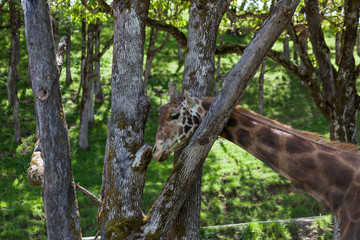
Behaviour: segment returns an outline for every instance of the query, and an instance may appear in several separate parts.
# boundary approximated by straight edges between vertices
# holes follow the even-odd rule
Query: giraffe
[[[346,240],[353,239],[360,239],[360,153],[357,146],[335,142],[329,142],[317,134],[296,130],[288,126],[255,113],[240,106],[236,106],[233,113],[220,135],[230,141],[236,144],[268,165],[293,183],[301,188],[315,199],[330,208],[340,222],[341,235],[340,239]],[[166,160],[171,153],[185,146],[208,111],[214,98],[195,98],[185,91],[185,96],[179,94],[169,86],[170,94],[170,102],[159,107],[159,124],[156,136],[156,141],[153,150],[153,160],[162,161]]]

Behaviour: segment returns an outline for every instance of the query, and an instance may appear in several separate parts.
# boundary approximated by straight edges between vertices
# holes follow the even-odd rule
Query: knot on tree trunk
[[[136,153],[135,159],[134,160],[132,164],[132,167],[135,168],[143,167],[147,167],[151,160],[152,154],[152,147],[148,144],[144,144]]]

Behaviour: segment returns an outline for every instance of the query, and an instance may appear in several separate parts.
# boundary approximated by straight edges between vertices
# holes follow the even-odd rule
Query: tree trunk
[[[52,28],[53,40],[55,44],[54,46],[55,48],[55,52],[57,52],[58,48],[57,44],[59,41],[59,20],[53,15],[51,15],[52,23]]]
[[[94,86],[95,102],[98,103],[102,103],[104,100],[101,87],[101,83],[100,78],[101,80],[100,71],[100,58],[99,58],[94,61]],[[100,53],[100,42],[101,24],[99,20],[95,33],[95,55],[101,54]]]
[[[70,150],[70,146],[67,131],[67,126],[62,104],[59,77],[59,71],[57,67],[54,42],[52,33],[49,7],[45,1],[33,0],[24,0],[24,11],[25,27],[29,57],[29,61],[33,83],[33,92],[35,97],[36,113],[39,124],[41,149],[44,162],[44,180],[42,192],[46,218],[47,234],[47,239],[81,239],[81,232],[79,215],[72,172]]]
[[[88,136],[88,125],[94,122],[94,118],[93,105],[94,104],[93,97],[94,93],[93,72],[94,38],[94,29],[95,27],[93,23],[89,23],[88,28],[87,51],[84,66],[84,77],[82,83],[82,95],[80,111],[80,116],[79,139],[79,145],[81,149],[89,149]]]
[[[18,144],[22,143],[21,142],[21,138],[20,125],[18,113],[19,109],[19,100],[17,94],[17,83],[20,79],[18,69],[20,62],[20,27],[20,20],[21,16],[20,7],[20,2],[13,0],[9,0],[10,29],[11,29],[10,39],[9,60],[9,66],[7,80],[7,90],[9,106],[13,106],[13,118],[15,139]]]
[[[286,60],[290,60],[290,53],[289,40],[286,36],[283,40],[283,56]]]
[[[149,1],[138,0],[136,1],[114,1],[113,7],[114,21],[114,42],[111,95],[111,114],[108,125],[107,156],[104,162],[104,172],[107,178],[103,182],[102,186],[103,192],[103,203],[98,218],[102,239],[139,239],[140,227],[143,223],[142,202],[142,195],[145,182],[146,169],[150,159],[143,157],[149,153],[143,142],[145,125],[150,103],[144,92],[142,76],[145,35],[145,27],[149,5]]]
[[[360,32],[358,32],[357,39],[357,45],[356,43],[357,47],[357,49],[356,47],[357,51],[357,55],[360,56]]]
[[[341,36],[341,32],[337,31],[339,32],[336,32],[335,39],[335,61],[337,65],[339,65],[340,59],[340,46]]]
[[[84,81],[84,78],[86,55],[86,20],[84,17],[81,22],[81,82],[80,86],[81,86],[83,81]]]
[[[145,68],[144,73],[144,90],[146,91],[147,89],[148,79],[151,75],[151,71],[153,60],[155,56],[155,44],[157,36],[158,30],[151,28],[149,38],[148,50],[147,51]]]
[[[219,91],[219,87],[221,79],[222,79],[221,70],[221,55],[219,54],[218,56],[216,70],[216,77],[214,86],[213,95],[214,96],[216,96],[217,95]],[[220,39],[219,45],[221,48],[224,44],[224,31],[222,31]]]
[[[177,44],[178,54],[178,65],[179,65],[178,69],[180,69],[181,65],[183,64],[184,60],[183,52],[182,51],[181,46],[178,42]]]
[[[71,70],[71,35],[71,28],[70,23],[67,23],[66,30],[67,43],[65,44],[67,45],[66,50],[66,82],[67,84],[71,84],[72,83]]]
[[[189,91],[192,95],[197,97],[202,96],[210,96],[212,85],[214,81],[215,68],[214,64],[215,56],[216,40],[218,32],[218,27],[223,16],[228,6],[227,1],[210,1],[206,3],[195,0],[190,3],[188,35],[188,43],[187,47],[188,51],[185,57],[185,64],[183,78],[183,90]],[[169,239],[199,239],[201,200],[201,181],[202,171],[199,171],[195,182],[170,232]]]
[[[170,34],[168,32],[165,38],[160,47],[159,47],[155,49],[155,45],[157,37],[158,31],[158,30],[151,28],[149,39],[148,51],[147,52],[146,63],[144,73],[144,89],[146,93],[146,91],[149,77],[151,77],[151,72],[153,61],[155,57],[156,53],[158,53],[164,47],[167,42],[169,38]]]
[[[266,58],[264,58],[262,64],[260,73],[259,78],[259,97],[258,104],[259,114],[263,115],[263,105],[264,101],[263,97],[264,87],[264,78],[266,62]]]

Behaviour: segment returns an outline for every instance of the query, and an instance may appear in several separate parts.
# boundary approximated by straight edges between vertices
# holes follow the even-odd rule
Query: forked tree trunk
[[[17,94],[17,83],[20,79],[18,68],[20,63],[20,28],[20,15],[21,17],[20,8],[20,3],[16,0],[9,0],[10,29],[11,29],[10,39],[9,60],[9,66],[7,80],[7,88],[8,100],[9,106],[13,106],[13,120],[14,128],[15,140],[19,145],[21,142],[21,137],[19,117],[18,113],[19,111],[19,100]]]
[[[145,125],[150,103],[144,92],[142,77],[145,36],[145,26],[150,1],[137,0],[135,1],[114,1],[113,7],[114,21],[114,36],[111,96],[111,114],[108,125],[107,154],[104,163],[104,178],[102,183],[103,203],[98,218],[102,239],[146,239],[139,236],[140,227],[143,223],[142,200],[146,169],[150,159],[144,157],[148,153],[149,147],[143,147]]]
[[[214,63],[215,59],[216,40],[218,32],[218,27],[223,16],[228,6],[228,2],[223,0],[219,1],[209,1],[205,2],[196,0],[190,2],[187,52],[185,58],[185,63],[183,77],[183,90],[188,90],[194,97],[206,96],[210,96],[213,82],[214,82],[215,67]],[[201,183],[202,171],[199,171],[197,178],[170,232],[170,239],[199,239],[201,200]]]
[[[70,151],[70,147],[67,130],[67,126],[62,104],[59,77],[59,70],[57,66],[54,42],[52,34],[50,15],[50,11],[46,1],[37,0],[23,1],[24,8],[25,30],[26,34],[30,67],[33,84],[33,93],[35,97],[36,113],[39,125],[40,142],[42,154],[44,161],[44,181],[42,191],[46,220],[47,232],[47,239],[81,239],[81,233],[79,211],[76,198],[71,162]]]

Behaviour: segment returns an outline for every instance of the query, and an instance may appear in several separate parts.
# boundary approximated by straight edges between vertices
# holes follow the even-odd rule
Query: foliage
[[[183,14],[182,13],[189,8],[189,1],[177,0],[151,0],[150,3],[149,14],[149,18],[153,19],[158,20],[167,24],[170,24],[176,27],[185,27],[187,23],[187,17]]]

